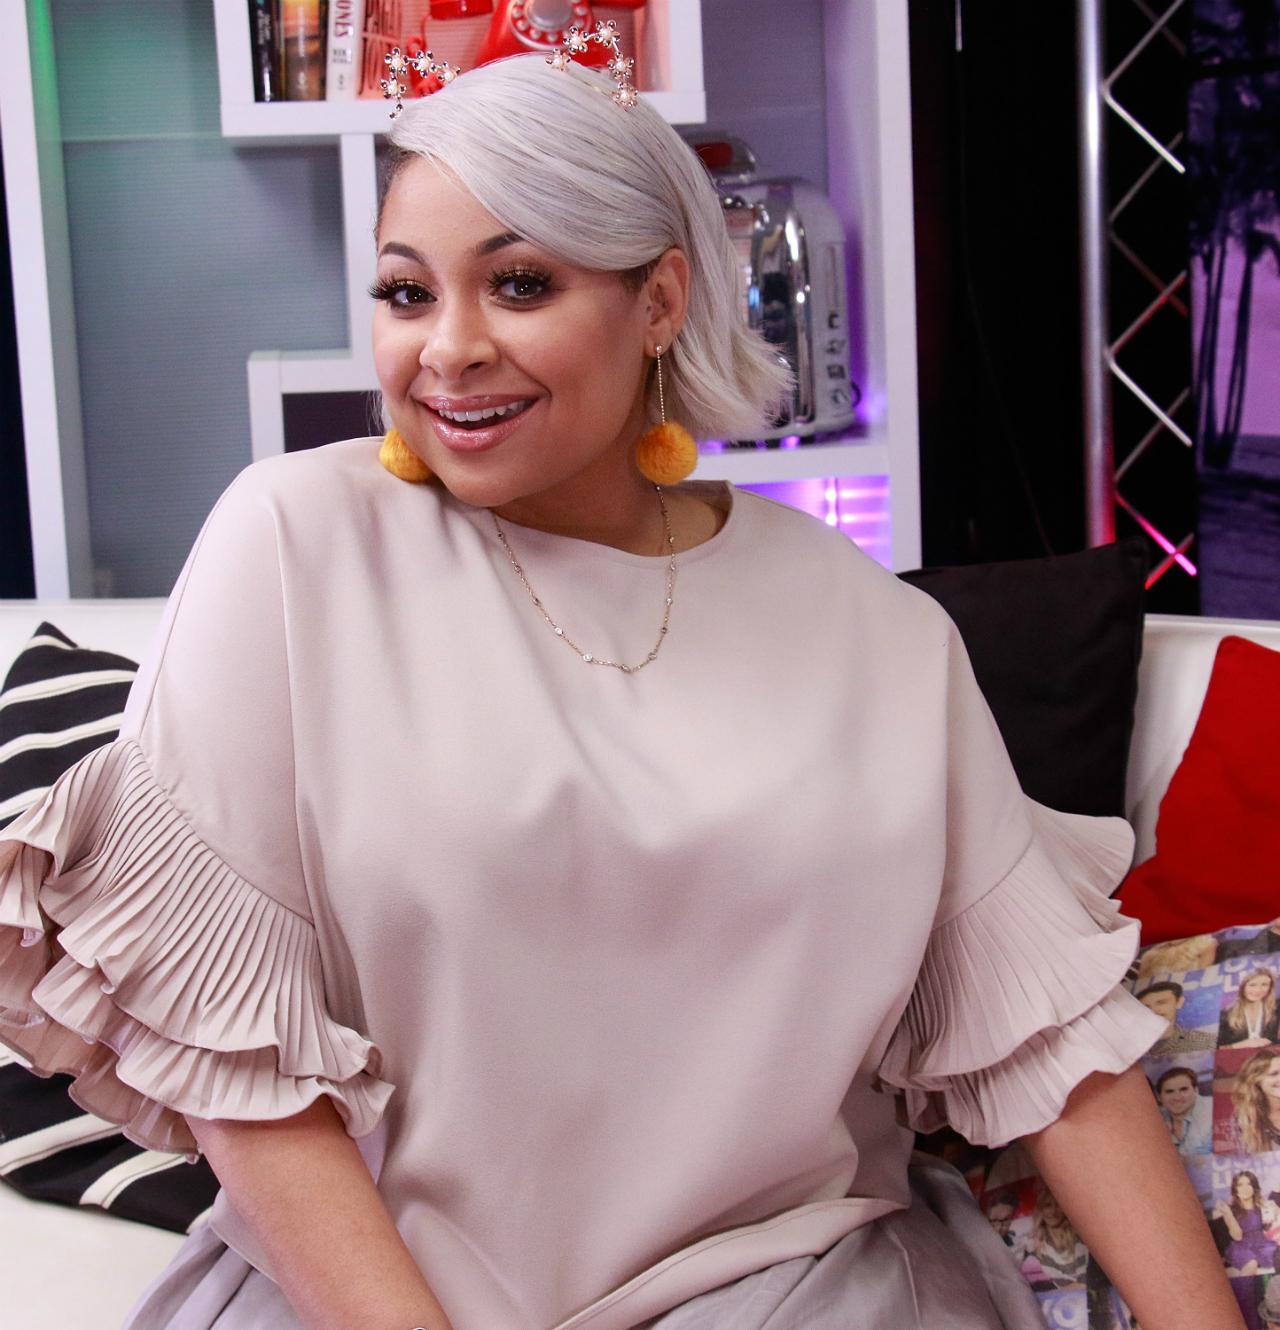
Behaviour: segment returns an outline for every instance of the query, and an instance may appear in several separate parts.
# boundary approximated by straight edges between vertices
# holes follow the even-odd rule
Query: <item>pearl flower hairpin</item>
[[[575,26],[566,31],[564,44],[546,59],[546,63],[559,70],[566,71],[576,55],[586,54],[592,42],[608,47],[613,54],[606,67],[616,86],[611,99],[623,109],[632,109],[638,101],[638,93],[631,80],[636,60],[622,54],[616,21],[601,19],[591,33]],[[394,99],[395,105],[388,115],[394,120],[403,110],[403,100],[410,90],[406,80],[410,68],[422,76],[436,75],[442,84],[452,83],[462,72],[459,67],[436,63],[430,50],[408,57],[396,46],[383,58],[388,70],[388,77],[380,81],[384,98]]]
[[[634,107],[638,99],[637,91],[629,79],[635,65],[635,59],[622,55],[616,21],[602,20],[596,24],[595,30],[589,33],[575,26],[568,30],[564,45],[546,59],[548,64],[560,70],[566,70],[572,61],[573,56],[585,53],[592,41],[612,49],[613,57],[606,66],[617,87],[611,97],[614,102],[625,109]]]
[[[443,85],[452,82],[462,71],[459,67],[436,63],[430,49],[407,58],[399,47],[395,47],[383,58],[391,77],[381,80],[381,87],[385,98],[395,98],[395,105],[389,114],[392,119],[396,118],[403,109],[403,99],[409,89],[403,78],[411,68],[424,77],[435,74]]]

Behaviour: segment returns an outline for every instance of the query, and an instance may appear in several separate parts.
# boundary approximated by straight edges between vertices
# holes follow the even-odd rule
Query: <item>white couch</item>
[[[81,1212],[32,1203],[0,1186],[0,1323],[4,1330],[115,1330],[140,1290],[163,1267],[182,1240],[178,1236],[88,1211]],[[1135,729],[1128,776],[1127,809],[1138,835],[1137,860],[1149,857],[1154,845],[1154,824],[1159,802],[1194,726],[1219,638],[1233,632],[1280,651],[1280,623],[1149,616],[1146,625]],[[144,652],[164,604],[162,600],[58,602],[0,601],[0,669],[5,667],[44,618],[84,645],[115,651],[135,659]]]

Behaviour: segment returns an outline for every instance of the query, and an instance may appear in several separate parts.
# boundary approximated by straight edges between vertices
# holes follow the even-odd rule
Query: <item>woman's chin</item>
[[[427,462],[433,469],[436,481],[444,486],[455,499],[469,506],[480,508],[496,508],[525,496],[524,490],[511,480],[495,476],[486,477],[449,464],[448,459],[444,459],[438,468],[433,462]]]

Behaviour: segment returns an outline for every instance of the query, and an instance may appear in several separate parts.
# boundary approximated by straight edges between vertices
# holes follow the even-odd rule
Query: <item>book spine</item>
[[[326,90],[325,95],[327,100],[353,100],[357,95],[360,79],[361,40],[364,20],[364,0],[329,0]]]
[[[283,94],[280,84],[280,51],[277,0],[248,0],[255,101],[268,102],[279,100]]]
[[[325,67],[326,27],[323,0],[282,0],[281,38],[283,51],[284,96],[290,100],[324,100]]]

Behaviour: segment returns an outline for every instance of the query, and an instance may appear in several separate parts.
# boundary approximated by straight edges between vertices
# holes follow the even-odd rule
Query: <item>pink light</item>
[[[883,523],[889,520],[889,514],[882,512],[872,512],[868,513],[851,513],[841,514],[839,520],[841,524],[848,524]]]
[[[1122,497],[1117,494],[1116,501],[1143,529],[1155,543],[1159,546],[1191,576],[1198,576],[1198,570],[1185,555]]]
[[[841,500],[864,498],[883,498],[887,496],[889,491],[887,485],[879,488],[869,487],[842,489],[838,492]]]

